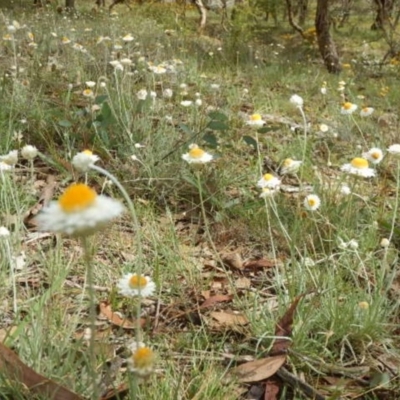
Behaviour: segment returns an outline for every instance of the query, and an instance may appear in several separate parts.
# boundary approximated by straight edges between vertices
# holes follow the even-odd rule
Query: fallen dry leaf
[[[290,337],[292,333],[292,327],[294,315],[296,309],[299,302],[305,295],[303,294],[296,297],[293,301],[289,308],[283,316],[276,325],[275,336],[284,337]],[[283,338],[279,338],[275,340],[275,341],[269,353],[271,356],[284,353],[285,354],[291,343],[291,340]]]
[[[237,279],[236,279],[234,283],[235,288],[239,290],[240,289],[249,289],[251,286],[251,280],[246,277],[241,277]]]
[[[126,397],[129,393],[129,389],[126,384],[121,384],[118,388],[114,389],[111,389],[107,392],[103,394],[100,400],[121,400]]]
[[[225,254],[221,256],[221,259],[225,266],[226,266],[234,270],[242,270],[243,268],[243,261],[239,253],[229,253],[229,254]]]
[[[216,312],[211,312],[210,315],[215,321],[215,323],[210,324],[216,327],[229,327],[242,326],[248,324],[249,322],[246,316],[242,314],[238,314],[230,313],[223,311],[214,311]]]
[[[280,389],[280,385],[278,380],[275,378],[270,378],[272,379],[268,379],[266,383],[264,396],[264,400],[277,400]]]
[[[269,357],[248,362],[244,364],[240,365],[232,370],[232,373],[238,378],[240,382],[245,383],[252,382],[256,382],[264,380],[270,377],[276,373],[279,369],[286,361],[286,355],[279,355],[277,356]]]
[[[38,202],[27,211],[24,217],[24,224],[29,227],[35,227],[36,225],[35,218],[42,208],[48,204],[53,197],[56,186],[56,179],[54,175],[49,175],[46,180],[46,184],[39,198]]]
[[[244,263],[243,268],[246,269],[251,269],[255,270],[260,269],[266,269],[274,267],[282,263],[278,260],[258,259],[256,260],[251,260]]]
[[[3,376],[20,383],[27,387],[32,394],[38,395],[49,400],[83,400],[81,397],[62,386],[42,376],[26,365],[20,360],[16,353],[0,343],[0,372]]]
[[[206,298],[206,299],[200,306],[200,308],[207,308],[212,306],[218,303],[223,302],[231,301],[233,299],[233,295],[227,295],[219,294],[221,295],[216,295]]]
[[[124,329],[134,329],[138,326],[137,325],[135,321],[130,321],[121,317],[111,309],[111,305],[107,302],[100,302],[99,309],[100,307],[100,313],[104,315],[108,320],[111,323]],[[139,323],[139,324],[142,328],[145,325],[146,321],[144,318],[140,318]]]

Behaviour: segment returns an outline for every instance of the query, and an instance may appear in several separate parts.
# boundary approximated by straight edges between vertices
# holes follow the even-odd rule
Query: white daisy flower
[[[29,160],[33,160],[38,154],[38,150],[35,146],[29,145],[25,145],[21,150],[21,156],[25,159]]]
[[[145,100],[147,97],[148,93],[146,89],[143,89],[139,90],[136,94],[137,98],[140,100]]]
[[[262,178],[257,182],[257,186],[262,188],[266,187],[271,189],[275,189],[279,187],[281,183],[281,180],[271,174],[267,173],[268,174],[264,174]]]
[[[122,58],[120,61],[120,63],[124,66],[129,66],[133,64],[133,61],[129,58]]]
[[[389,239],[385,238],[381,238],[383,239],[380,242],[380,246],[384,248],[388,248],[390,244],[390,243]]]
[[[9,25],[8,27],[7,25],[7,30],[10,34],[14,34],[17,30],[15,26],[13,25]]]
[[[324,133],[328,132],[329,128],[329,126],[325,124],[320,124],[319,127],[319,131],[323,133]]]
[[[363,153],[362,156],[364,158],[373,164],[378,164],[382,161],[383,157],[383,153],[381,149],[377,148],[372,148],[368,151]]]
[[[295,174],[299,169],[302,163],[302,161],[292,160],[294,159],[288,158],[284,160],[280,168],[280,174],[282,175],[291,174]]]
[[[320,207],[321,201],[319,197],[316,195],[312,194],[307,196],[306,197],[304,200],[304,206],[307,210],[311,211],[315,211],[316,210]]]
[[[73,156],[72,162],[73,166],[79,171],[82,172],[87,172],[93,164],[99,160],[98,156],[93,154],[90,150],[85,150]]]
[[[149,69],[152,72],[157,75],[165,74],[167,71],[167,67],[166,69],[163,65],[160,65],[156,66],[150,66]]]
[[[112,60],[114,61],[110,61],[109,64],[113,67],[114,67],[115,72],[116,71],[123,71],[124,69],[124,68],[120,61],[116,60]]]
[[[141,342],[140,342],[130,346],[129,347],[132,352],[132,356],[128,360],[128,367],[131,372],[139,376],[144,378],[149,376],[153,372],[156,358],[155,354],[152,349],[151,349]]]
[[[12,170],[14,166],[12,166],[2,161],[0,161],[0,172],[7,171],[8,171]]]
[[[185,101],[181,101],[180,104],[184,107],[188,107],[192,105],[194,103],[190,100],[183,100]]]
[[[92,81],[86,81],[85,83],[88,88],[92,88],[96,86],[96,82]]]
[[[96,192],[85,184],[71,184],[65,191],[58,200],[52,202],[40,212],[36,219],[39,231],[47,231],[75,236],[86,236],[94,233],[104,227],[114,219],[121,215],[124,209],[123,205],[118,201],[102,195],[97,195]]]
[[[345,249],[349,248],[353,250],[354,250],[358,249],[359,245],[357,241],[354,239],[349,240],[351,241],[345,242],[340,238],[338,238],[339,240],[339,248],[344,250]]]
[[[346,115],[351,115],[358,107],[357,105],[350,102],[346,102],[342,105],[341,110],[341,114]]]
[[[88,88],[84,90],[83,91],[82,93],[84,97],[93,98],[94,98],[94,91],[93,93],[92,89]]]
[[[162,94],[164,98],[168,98],[168,99],[173,97],[173,90],[168,88],[164,90]]]
[[[366,117],[370,116],[374,112],[374,108],[370,107],[363,107],[360,111],[360,116],[362,117]]]
[[[10,236],[10,232],[6,227],[2,226],[0,228],[0,237],[8,237]]]
[[[400,144],[394,144],[390,146],[389,147],[387,150],[391,155],[398,157],[400,157]]]
[[[125,42],[130,42],[134,40],[134,37],[130,34],[125,35],[122,39]]]
[[[264,125],[265,123],[265,122],[260,114],[252,114],[246,122],[247,125],[251,126],[260,127]]]
[[[10,166],[14,166],[18,161],[18,150],[13,150],[8,153],[8,154],[1,156],[0,157],[0,161]]]
[[[155,284],[150,277],[131,273],[127,273],[119,281],[117,285],[120,294],[127,297],[134,297],[139,296],[146,297],[151,296],[154,292],[156,288]]]
[[[350,174],[367,178],[372,177],[374,177],[376,174],[375,170],[369,167],[368,159],[367,161],[365,158],[360,158],[358,157],[353,159],[350,163],[346,164],[344,164],[341,168],[342,171]]]
[[[340,193],[343,195],[349,195],[351,192],[351,190],[349,186],[345,184],[342,184],[340,188]]]
[[[291,103],[295,106],[299,108],[303,107],[304,100],[303,99],[303,98],[296,94],[293,94],[290,99],[290,103]]]
[[[182,159],[186,161],[190,164],[190,163],[201,164],[210,162],[213,158],[213,156],[200,148],[196,145],[191,145],[190,147],[190,151],[187,153],[182,155]]]

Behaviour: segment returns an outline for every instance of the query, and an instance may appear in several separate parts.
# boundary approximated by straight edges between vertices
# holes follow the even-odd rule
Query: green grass
[[[29,367],[89,399],[94,395],[91,389],[93,370],[102,381],[112,360],[129,358],[128,344],[135,338],[135,331],[112,326],[104,318],[96,319],[98,334],[91,358],[90,342],[81,336],[90,325],[90,301],[83,247],[79,240],[52,236],[30,240],[32,214],[50,174],[55,176],[57,184],[53,195],[56,199],[70,183],[86,179],[69,164],[76,153],[88,148],[100,157],[98,164],[116,176],[132,199],[137,222],[127,213],[112,226],[90,238],[96,304],[105,300],[131,320],[136,319],[137,301],[120,296],[115,285],[124,273],[139,271],[152,277],[157,285],[156,295],[143,301],[142,312],[148,319],[141,333],[143,341],[157,353],[156,370],[144,381],[135,380],[124,362],[106,387],[127,384],[132,399],[237,399],[251,387],[231,379],[229,371],[241,356],[265,357],[273,343],[276,324],[297,295],[307,294],[297,307],[287,368],[324,393],[329,386],[323,377],[346,376],[352,367],[368,368],[355,377],[372,381],[386,372],[391,382],[383,386],[396,397],[400,389],[395,377],[400,356],[398,334],[398,190],[400,185],[397,161],[388,154],[378,166],[376,179],[353,179],[339,170],[341,166],[374,146],[384,150],[398,141],[397,63],[380,67],[365,60],[380,61],[388,50],[381,33],[368,29],[373,17],[362,12],[350,16],[349,22],[334,33],[345,68],[340,76],[329,75],[324,69],[315,43],[298,38],[283,21],[279,26],[261,20],[262,15],[244,7],[226,32],[219,25],[220,17],[212,14],[204,36],[196,35],[196,14],[190,8],[185,19],[178,7],[155,4],[135,6],[133,13],[117,5],[118,16],[91,12],[92,2],[79,1],[77,15],[57,14],[53,6],[39,11],[18,8],[4,11],[3,36],[14,19],[20,24],[13,41],[1,41],[0,120],[0,155],[32,143],[42,154],[34,163],[34,181],[30,179],[28,162],[21,160],[14,171],[0,175],[0,225],[11,230],[10,238],[0,238],[0,333]],[[280,191],[272,201],[261,199],[256,184],[266,169],[263,158],[268,155],[276,169],[286,157],[300,160],[306,155],[298,177],[283,177],[285,184],[301,192]],[[225,253],[238,253],[245,261],[261,258],[276,261],[274,268],[240,272],[220,264]],[[192,142],[216,156],[214,161],[197,170],[181,160]],[[249,324],[228,327],[212,323],[211,310],[243,313]],[[89,172],[86,181],[98,191],[122,200],[120,190],[95,171]],[[19,384],[2,377],[0,391],[16,398],[30,398]],[[312,213],[303,207],[306,185],[321,198],[321,208]],[[24,251],[26,263],[15,269],[17,312],[13,311],[13,277],[9,254],[17,258]],[[233,295],[232,300],[208,309],[199,308],[206,295]],[[288,101],[295,92],[304,99],[304,111],[309,127],[306,141],[301,113]],[[176,72],[159,76],[149,71],[149,64],[173,63]],[[245,118],[254,113],[262,114],[268,129],[256,129],[245,124]],[[379,398],[379,389],[352,382],[364,399]],[[341,115],[342,94],[360,108],[351,116]],[[304,399],[304,395],[283,383],[281,398]],[[130,58],[134,64],[114,72],[110,60]],[[94,99],[82,96],[86,81],[96,82]],[[139,100],[136,94],[140,89],[157,92],[156,99]],[[361,106],[373,106],[376,112],[368,119],[358,116]],[[203,102],[200,106],[182,107],[181,100],[196,100],[196,92]],[[347,183],[354,194],[342,195],[341,184]],[[164,89],[175,91],[171,100],[161,97]],[[389,248],[380,247],[381,238],[392,238]],[[338,393],[344,398],[354,390],[344,386]],[[356,239],[358,246],[344,248],[341,243]],[[322,122],[330,127],[325,136],[318,133]],[[123,36],[131,32],[135,40],[124,44]],[[84,46],[86,53],[72,48],[74,42]],[[347,82],[343,92],[338,91],[339,81]],[[71,44],[61,44],[62,37],[70,38]],[[33,32],[36,49],[27,33]],[[319,91],[326,82],[327,95]],[[111,38],[99,43],[99,36]]]

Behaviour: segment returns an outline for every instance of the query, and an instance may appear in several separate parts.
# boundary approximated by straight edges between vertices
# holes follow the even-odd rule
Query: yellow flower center
[[[204,156],[205,152],[205,151],[197,147],[190,150],[189,153],[190,157],[193,158],[198,159]]]
[[[313,198],[309,198],[307,201],[310,207],[314,207],[317,203],[316,199]]]
[[[91,96],[93,93],[94,92],[90,89],[86,89],[83,91],[83,95],[86,96]]]
[[[262,119],[261,115],[259,114],[254,114],[250,116],[250,120],[253,121],[261,121]]]
[[[292,159],[288,158],[284,160],[283,165],[284,167],[288,167],[292,165],[293,161]]]
[[[84,184],[73,184],[67,188],[63,194],[59,198],[58,202],[60,206],[64,212],[71,213],[82,210],[91,206],[95,202],[97,195],[95,191]]]
[[[368,107],[364,107],[363,109],[362,107],[362,111],[366,113],[369,112],[369,108]]]
[[[360,309],[361,309],[365,310],[369,308],[369,303],[365,301],[361,301],[360,303],[359,301],[359,305]]]
[[[85,149],[82,153],[88,156],[92,156],[93,155],[92,151],[91,151],[87,149]]]
[[[369,165],[367,160],[363,158],[354,158],[351,162],[352,167],[359,169],[363,169],[368,168]]]
[[[142,347],[138,349],[137,349],[133,355],[132,356],[133,362],[135,367],[139,369],[143,369],[148,368],[152,366],[154,362],[154,353],[150,348],[146,347]]]
[[[129,286],[133,289],[145,288],[148,282],[146,278],[146,277],[139,275],[134,275],[130,278],[129,282]]]
[[[354,105],[350,102],[346,102],[343,104],[343,108],[346,110],[350,110],[353,106]]]
[[[265,181],[269,181],[273,179],[275,177],[271,174],[268,173],[264,175],[263,178]]]
[[[382,155],[378,152],[373,152],[370,154],[373,159],[378,160],[381,156]]]

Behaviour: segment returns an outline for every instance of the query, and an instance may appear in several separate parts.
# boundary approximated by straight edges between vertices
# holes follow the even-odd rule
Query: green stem
[[[395,229],[396,218],[398,217],[399,199],[400,179],[400,161],[398,161],[397,164],[397,171],[396,190],[395,204],[394,208],[392,221],[390,234],[388,239],[390,243],[391,242]]]
[[[6,252],[10,267],[10,271],[13,290],[13,310],[16,317],[16,315],[18,310],[17,305],[17,294],[16,281],[14,269],[14,263],[12,258],[12,254],[10,242],[9,243],[8,237],[5,242]]]
[[[84,236],[81,238],[84,251],[84,257],[86,268],[87,279],[87,283],[89,295],[89,312],[90,330],[89,353],[89,359],[90,363],[89,368],[89,373],[91,377],[92,383],[92,396],[93,400],[97,400],[99,398],[97,377],[96,370],[97,363],[96,356],[95,348],[96,328],[96,307],[94,289],[93,284],[94,284],[92,264],[92,259],[90,251],[90,244],[86,236]]]

